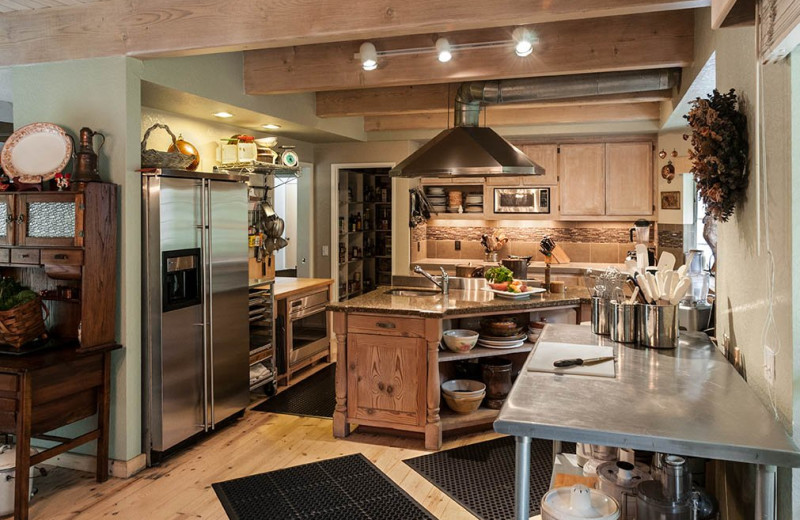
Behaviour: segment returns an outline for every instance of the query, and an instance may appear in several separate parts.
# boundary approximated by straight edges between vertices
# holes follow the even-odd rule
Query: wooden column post
[[[111,357],[111,353],[107,351],[102,356],[102,384],[97,388],[98,398],[98,423],[97,428],[99,432],[99,436],[97,440],[96,457],[96,478],[97,482],[104,482],[108,479],[109,471],[109,436],[110,392],[111,388],[110,381],[110,375],[111,369],[110,365]]]
[[[30,494],[29,484],[30,458],[31,414],[31,382],[30,373],[26,371],[20,375],[19,387],[18,414],[16,428],[16,452],[14,514],[15,520],[27,520]]]
[[[425,338],[427,345],[426,417],[425,432],[425,449],[440,450],[442,445],[442,431],[440,415],[440,389],[439,364],[439,341],[442,335],[442,319],[427,319],[425,323]]]
[[[335,379],[335,393],[336,403],[333,418],[333,431],[334,437],[341,438],[348,436],[350,432],[347,420],[347,379],[348,369],[347,340],[347,314],[343,312],[333,312],[333,331],[336,336],[337,348],[337,357]]]

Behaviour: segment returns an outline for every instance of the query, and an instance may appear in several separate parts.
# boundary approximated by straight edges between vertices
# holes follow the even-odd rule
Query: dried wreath
[[[705,204],[706,212],[714,218],[726,222],[733,213],[737,202],[744,197],[748,183],[748,153],[749,149],[746,117],[741,110],[741,104],[733,89],[724,95],[715,89],[706,99],[698,98],[691,102],[691,109],[686,118],[692,130],[691,135],[683,135],[685,140],[691,139],[692,149],[688,152],[693,165],[691,170],[696,181],[699,194]]]

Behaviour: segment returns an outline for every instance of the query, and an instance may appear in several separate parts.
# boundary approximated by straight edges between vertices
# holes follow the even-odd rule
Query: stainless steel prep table
[[[539,341],[613,346],[617,357],[617,370],[615,379],[587,376],[559,375],[522,370],[493,426],[496,432],[516,436],[516,473],[515,508],[517,520],[529,520],[529,488],[530,439],[536,438],[597,444],[757,464],[760,484],[756,491],[756,513],[773,507],[768,489],[774,485],[774,466],[800,467],[800,453],[781,425],[759,400],[753,391],[704,334],[682,334],[678,350],[653,350],[614,343],[607,338],[593,334],[588,326],[551,324],[546,326]]]

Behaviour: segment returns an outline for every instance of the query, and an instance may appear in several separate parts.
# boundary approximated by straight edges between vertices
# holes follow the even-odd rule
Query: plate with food
[[[521,280],[517,282],[512,282],[507,286],[505,290],[488,287],[483,290],[493,292],[497,297],[512,299],[522,299],[527,298],[535,294],[540,294],[547,291],[543,288],[536,288],[525,285]]]

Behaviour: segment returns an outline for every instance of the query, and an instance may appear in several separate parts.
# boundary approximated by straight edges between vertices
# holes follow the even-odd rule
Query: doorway
[[[309,163],[300,163],[301,170],[299,177],[277,175],[274,180],[274,208],[277,214],[283,218],[285,222],[284,230],[282,237],[288,242],[287,246],[277,251],[275,257],[276,276],[309,278],[312,272],[312,255],[313,219],[311,213],[313,206],[313,165]]]

